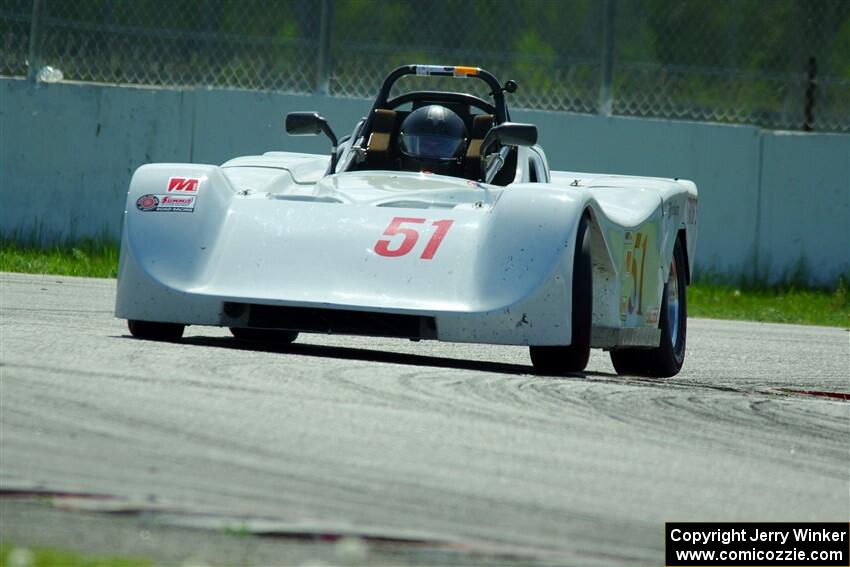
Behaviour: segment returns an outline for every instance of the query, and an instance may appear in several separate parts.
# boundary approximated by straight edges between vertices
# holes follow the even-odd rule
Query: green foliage
[[[613,0],[616,11],[613,34],[613,92],[615,113],[761,123],[769,127],[800,128],[803,124],[808,59],[815,56],[818,70],[814,113],[817,129],[847,130],[850,104],[850,1],[838,0]],[[330,84],[332,94],[372,97],[385,73],[401,63],[459,64],[486,67],[501,78],[517,80],[521,88],[512,98],[516,107],[595,112],[598,102],[607,0],[330,0]],[[40,59],[62,69],[66,79],[173,85],[199,85],[309,92],[315,89],[323,1],[316,0],[140,0],[121,2],[110,0],[46,1],[47,20],[39,35]],[[0,63],[0,73],[21,74],[27,56],[31,0],[4,0],[10,9],[0,16],[0,31],[10,56]]]

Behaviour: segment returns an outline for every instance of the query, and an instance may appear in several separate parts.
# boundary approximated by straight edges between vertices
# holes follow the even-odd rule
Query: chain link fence
[[[485,67],[504,80],[514,78],[521,87],[510,99],[513,107],[548,110],[756,124],[768,128],[850,132],[850,0],[515,0],[142,0],[0,0],[0,76],[28,76],[34,80],[45,65],[60,70],[65,80],[122,84],[229,87],[300,93],[326,93],[336,96],[373,97],[386,73],[401,63],[461,64]],[[400,86],[416,87],[415,77]]]

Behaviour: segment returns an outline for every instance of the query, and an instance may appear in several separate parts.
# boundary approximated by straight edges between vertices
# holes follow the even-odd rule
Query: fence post
[[[803,131],[813,131],[815,119],[814,114],[814,110],[816,102],[817,86],[817,62],[815,56],[810,56],[808,60],[807,71],[807,78],[805,94],[804,119]]]
[[[330,41],[332,13],[332,0],[321,0],[321,6],[319,30],[317,63],[316,70],[316,79],[315,90],[316,94],[327,95],[329,91],[330,59]]]
[[[598,110],[599,114],[603,116],[611,116],[613,111],[612,90],[616,16],[616,0],[605,0],[604,11],[602,19],[602,39],[600,68],[601,66]]]
[[[41,67],[41,47],[40,43],[41,23],[42,9],[44,0],[33,0],[29,39],[28,56],[28,66],[27,77],[30,82],[35,82],[39,71]]]

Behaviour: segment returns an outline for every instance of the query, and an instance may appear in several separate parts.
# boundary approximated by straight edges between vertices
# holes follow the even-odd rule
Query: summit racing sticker
[[[183,196],[161,195],[159,198],[159,204],[156,211],[193,212],[195,205],[196,196]]]
[[[170,177],[168,183],[167,190],[169,193],[173,192],[177,192],[185,194],[197,194],[200,183],[200,179],[194,178]]]
[[[149,212],[193,212],[196,200],[196,196],[191,196],[181,195],[179,196],[158,194],[160,195],[149,194],[141,197],[137,200],[136,205],[140,211]]]

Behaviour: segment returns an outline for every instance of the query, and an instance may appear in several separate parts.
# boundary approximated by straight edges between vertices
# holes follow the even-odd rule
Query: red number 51
[[[378,255],[386,257],[398,257],[403,256],[411,252],[419,239],[419,232],[414,228],[405,228],[400,225],[405,223],[412,224],[424,224],[428,219],[422,218],[395,217],[383,233],[384,236],[394,236],[400,234],[404,235],[404,239],[396,249],[390,249],[391,241],[387,239],[382,239],[377,241],[374,248]],[[428,260],[433,258],[453,222],[452,220],[441,220],[432,222],[433,226],[437,227],[433,235],[427,244],[420,258]]]

